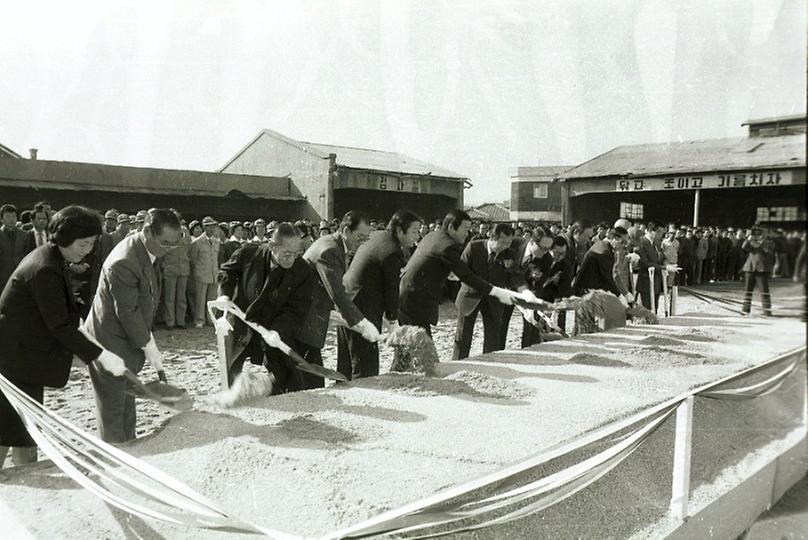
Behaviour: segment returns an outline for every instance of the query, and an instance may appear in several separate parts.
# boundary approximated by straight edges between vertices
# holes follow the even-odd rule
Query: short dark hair
[[[532,233],[533,239],[537,242],[545,236],[549,236],[551,234],[544,226],[538,225],[533,228]]]
[[[564,237],[560,235],[557,235],[553,237],[553,242],[552,247],[560,246],[567,247],[568,247],[568,243]]]
[[[352,210],[347,212],[346,212],[339,223],[339,229],[340,231],[347,227],[348,227],[350,231],[355,231],[363,222],[369,225],[369,220],[367,215],[363,212],[359,210]]]
[[[499,223],[494,226],[493,231],[493,238],[498,238],[503,235],[509,237],[514,236],[514,230],[509,223]]]
[[[652,232],[657,230],[661,225],[660,223],[653,221],[649,221],[646,225],[646,230],[652,231]]]
[[[450,228],[457,230],[461,226],[464,221],[472,221],[468,213],[459,209],[455,209],[448,212],[443,220],[441,228],[446,232]]]
[[[304,238],[311,234],[311,229],[309,225],[302,220],[299,220],[294,223],[294,225],[299,231],[301,237]]]
[[[391,231],[395,233],[397,229],[401,229],[402,233],[405,233],[413,223],[418,222],[423,223],[422,218],[410,210],[402,209],[398,209],[390,219],[387,225],[387,230]]]
[[[144,221],[144,227],[148,225],[154,235],[159,235],[166,227],[180,230],[181,228],[180,219],[175,212],[169,209],[152,209],[147,214]]]
[[[48,206],[52,206],[52,205],[49,201],[45,200],[43,200],[38,202],[33,206],[41,206],[43,207],[47,205]]]
[[[617,226],[612,228],[609,232],[610,237],[624,236],[628,235],[628,231],[623,227],[621,226]]]
[[[579,219],[574,222],[570,228],[574,231],[582,231],[588,228],[592,228],[593,226],[592,222],[586,219]]]
[[[274,229],[271,235],[270,240],[271,243],[278,243],[288,238],[301,238],[301,230],[296,226],[288,222],[280,222]]]
[[[19,218],[21,223],[23,224],[30,223],[33,217],[33,214],[31,210],[25,210],[20,214]]]
[[[89,208],[77,205],[70,205],[56,212],[51,219],[49,227],[52,242],[61,247],[68,247],[78,239],[101,235],[103,217],[97,212]]]
[[[19,212],[16,206],[7,203],[0,206],[0,217],[5,214],[8,213],[13,213],[18,216],[19,216]]]

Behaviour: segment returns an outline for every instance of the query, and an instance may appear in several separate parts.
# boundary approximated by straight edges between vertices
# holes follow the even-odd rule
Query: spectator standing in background
[[[162,259],[163,299],[165,324],[168,329],[176,327],[182,328],[186,327],[187,302],[188,298],[188,285],[190,273],[190,255],[191,237],[187,228],[182,227],[180,240],[176,248],[168,251]]]
[[[218,229],[218,223],[210,216],[203,218],[202,225],[205,233],[192,241],[189,252],[190,264],[194,282],[194,288],[195,308],[194,319],[196,328],[202,328],[209,317],[206,308],[206,303],[216,299],[217,293],[217,278],[219,270],[218,255],[220,246],[216,236]]]
[[[48,215],[43,206],[36,206],[32,212],[32,232],[34,239],[35,247],[40,247],[47,244],[49,238],[48,229],[47,231],[49,220]]]
[[[745,275],[745,294],[742,312],[747,316],[751,311],[751,306],[754,288],[759,284],[761,292],[763,312],[765,316],[771,316],[771,300],[768,281],[773,269],[774,249],[773,241],[766,240],[763,229],[756,227],[751,230],[751,236],[743,243],[743,248],[748,254],[742,269]]]
[[[695,262],[695,284],[701,284],[704,276],[705,260],[706,262],[709,245],[709,239],[705,236],[701,229],[697,229],[694,236],[694,242],[696,247],[695,252],[696,257]]]
[[[103,232],[108,234],[112,234],[116,230],[118,222],[117,217],[118,219],[119,212],[114,209],[108,209],[104,215],[104,225]]]
[[[676,237],[676,230],[669,230],[665,233],[665,237],[662,241],[661,245],[664,265],[671,265],[678,266],[679,241]],[[669,289],[676,283],[677,272],[670,271],[668,274],[666,284]]]
[[[34,233],[17,228],[17,221],[19,213],[16,207],[10,204],[5,204],[0,207],[0,219],[3,223],[0,227],[0,290],[2,289],[16,268],[25,256],[35,248]]]

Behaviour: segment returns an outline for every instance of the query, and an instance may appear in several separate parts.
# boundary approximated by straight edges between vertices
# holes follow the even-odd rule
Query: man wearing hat
[[[203,327],[206,320],[206,303],[216,299],[217,289],[217,277],[219,270],[218,256],[220,245],[216,237],[217,223],[212,217],[206,216],[202,222],[204,233],[192,241],[189,253],[190,262],[194,285],[194,298],[195,302],[194,321],[197,328]]]
[[[113,245],[117,245],[121,241],[129,234],[131,225],[130,216],[124,213],[122,213],[117,215],[116,222],[117,225],[115,229],[110,235],[113,241]]]
[[[142,231],[148,212],[145,210],[139,210],[136,215],[136,231],[138,232]]]
[[[105,220],[104,228],[104,232],[111,234],[116,230],[117,226],[118,211],[114,209],[110,209],[106,211],[104,216]]]

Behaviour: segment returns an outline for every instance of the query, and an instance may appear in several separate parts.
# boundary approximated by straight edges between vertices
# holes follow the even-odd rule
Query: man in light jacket
[[[187,303],[186,303],[188,279],[190,272],[190,255],[191,237],[187,229],[182,229],[181,240],[177,248],[166,253],[162,260],[162,274],[163,278],[162,285],[165,322],[168,329],[175,327],[185,328],[186,322]]]
[[[194,281],[195,315],[195,328],[203,328],[207,317],[208,322],[212,324],[206,312],[206,303],[216,299],[217,291],[217,276],[219,272],[218,256],[220,245],[216,237],[218,225],[213,218],[208,216],[204,218],[202,224],[204,229],[204,233],[192,241],[190,247],[190,265]]]

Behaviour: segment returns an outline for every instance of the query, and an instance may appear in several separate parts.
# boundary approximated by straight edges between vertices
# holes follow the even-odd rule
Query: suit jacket
[[[344,275],[346,271],[346,251],[344,243],[339,233],[335,233],[317,239],[308,249],[303,256],[315,275],[310,308],[306,320],[297,330],[296,338],[306,345],[322,349],[324,345],[330,319],[330,311],[336,306],[347,323],[352,326],[364,319],[363,315],[346,293],[343,283]]]
[[[220,247],[219,242],[203,234],[191,241],[189,256],[192,275],[195,281],[199,283],[211,284],[216,282],[219,269],[218,255]]]
[[[399,286],[402,269],[405,263],[405,254],[400,243],[393,232],[385,230],[372,233],[368,241],[359,247],[343,279],[346,292],[366,318],[377,326],[381,331],[383,315],[390,320],[398,319]]]
[[[437,324],[439,307],[442,296],[442,289],[449,274],[453,272],[459,280],[486,295],[491,291],[492,285],[476,275],[461,259],[463,246],[457,243],[444,230],[437,230],[426,235],[419,244],[404,269],[400,285],[400,310],[408,314],[413,320],[424,323]]]
[[[88,363],[96,358],[102,351],[79,331],[80,313],[69,280],[67,266],[57,246],[48,244],[31,252],[15,270],[0,296],[0,349],[3,353],[0,357],[0,372],[14,380],[52,387],[63,387],[68,380],[73,354]]]
[[[242,244],[242,246],[221,266],[219,294],[229,296],[247,315],[248,320],[255,321],[268,329],[276,331],[287,344],[293,339],[297,331],[305,322],[310,306],[314,281],[310,266],[299,256],[288,270],[278,266],[272,268],[269,244]],[[234,321],[234,339],[233,359],[238,358],[243,353],[254,358],[260,350],[260,343],[252,343],[252,331],[237,317]]]
[[[138,233],[127,237],[114,248],[103,264],[98,286],[91,310],[86,321],[86,329],[107,349],[121,356],[129,368],[136,372],[142,368],[145,358],[142,348],[146,345],[150,338],[155,312],[159,302],[160,293],[157,273],[143,242],[142,235]]]
[[[520,262],[517,258],[517,251],[511,248],[506,249],[499,253],[489,262],[488,239],[474,240],[466,245],[461,255],[461,259],[475,275],[495,286],[503,288],[515,288],[520,284],[524,284],[524,280],[520,275]],[[481,300],[486,301],[480,291],[463,282],[460,288],[455,301],[459,316],[465,317],[472,313],[477,307]],[[496,309],[504,308],[503,304],[493,298],[490,305]]]
[[[662,288],[661,264],[659,251],[645,235],[640,239],[638,247],[634,250],[639,256],[639,261],[637,265],[638,273],[636,288],[638,292],[648,294],[651,290],[648,272],[648,268],[655,267],[654,282],[654,290],[657,294],[661,292]]]
[[[0,226],[0,289],[4,286],[16,268],[27,254],[31,252],[35,246],[35,241],[33,233],[13,227],[8,229],[4,226]],[[11,236],[9,239],[9,232]]]
[[[573,294],[580,296],[591,290],[603,290],[611,292],[617,296],[622,294],[613,276],[614,260],[614,254],[612,246],[606,242],[602,242],[588,251],[585,256],[573,284]]]

